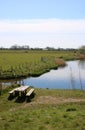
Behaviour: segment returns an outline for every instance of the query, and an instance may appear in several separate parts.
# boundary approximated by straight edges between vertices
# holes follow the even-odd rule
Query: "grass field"
[[[9,96],[8,92],[15,87],[17,87],[14,85],[12,86],[7,88],[1,91],[0,96],[0,130],[85,130],[85,91],[83,90],[63,90],[39,89],[35,88],[35,94],[34,98],[31,99],[30,102],[26,102],[26,98],[24,97],[14,97],[13,99],[9,100]],[[7,51],[0,51],[0,79],[7,79],[33,75],[39,75],[47,71],[48,71],[52,68],[56,68],[61,65],[61,66],[65,64],[64,60],[73,60],[78,59],[78,54],[73,51],[69,52],[65,51],[9,51],[5,50]]]
[[[34,98],[31,99],[31,102],[26,102],[25,100],[22,102],[17,102],[17,97],[16,97],[12,100],[8,100],[8,95],[9,97],[8,90],[9,89],[5,90],[0,97],[0,130],[85,130],[85,91],[77,90],[59,90],[41,89],[35,89],[35,94]]]
[[[8,79],[13,78],[26,77],[31,75],[32,76],[36,76],[41,74],[47,71],[48,71],[53,68],[57,69],[60,64],[58,66],[58,62],[56,62],[57,59],[70,60],[74,60],[78,58],[76,53],[73,51],[68,52],[70,51],[10,51],[12,50],[5,51],[7,50],[3,51],[4,50],[0,51],[0,79]]]

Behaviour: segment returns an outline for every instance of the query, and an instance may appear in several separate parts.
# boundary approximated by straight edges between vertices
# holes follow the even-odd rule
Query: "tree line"
[[[14,45],[12,45],[12,46],[8,48],[2,47],[0,47],[0,50],[43,50],[56,51],[56,50],[59,51],[65,51],[63,50],[67,51],[65,50],[70,51],[74,51],[78,49],[70,48],[59,48],[61,47],[57,48],[47,46],[46,48],[41,48],[37,47],[33,48],[30,48],[29,45],[26,45],[20,46],[16,44]]]
[[[85,54],[85,45],[84,45],[80,47],[79,50],[81,54]]]

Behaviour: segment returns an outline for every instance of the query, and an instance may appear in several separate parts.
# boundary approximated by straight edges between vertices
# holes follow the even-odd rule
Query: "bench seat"
[[[31,89],[27,92],[26,96],[31,96],[31,95],[34,91],[33,87],[32,89]]]
[[[11,94],[12,94],[16,91],[14,90],[12,90],[8,93]]]

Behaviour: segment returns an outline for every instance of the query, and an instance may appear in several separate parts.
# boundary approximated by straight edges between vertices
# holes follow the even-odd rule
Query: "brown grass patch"
[[[56,59],[56,62],[55,63],[59,66],[63,66],[61,67],[66,66],[66,62],[62,59]]]
[[[81,101],[85,102],[85,99],[81,99],[80,97],[80,99],[72,98],[67,98],[59,97],[45,96],[40,96],[35,102],[39,104],[58,104],[65,103],[78,102],[83,102]]]
[[[80,57],[78,58],[83,60],[84,59],[85,61],[85,55],[81,54],[78,56]]]

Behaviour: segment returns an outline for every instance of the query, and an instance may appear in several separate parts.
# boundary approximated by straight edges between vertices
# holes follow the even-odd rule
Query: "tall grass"
[[[61,58],[61,56],[63,60],[64,60],[76,59],[74,52],[70,52],[60,51],[61,52],[55,51],[27,51],[29,52],[21,51],[0,51],[0,79],[6,79],[21,77],[26,77],[32,75],[39,75],[47,71],[48,71],[53,68],[57,68],[60,64],[58,65],[56,61],[57,58]]]

